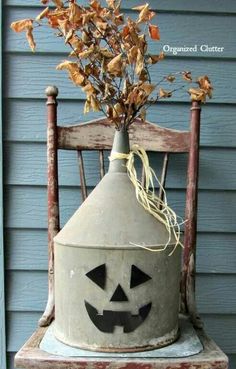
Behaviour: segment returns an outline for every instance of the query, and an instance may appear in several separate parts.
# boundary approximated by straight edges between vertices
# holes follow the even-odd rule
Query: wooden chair
[[[39,322],[39,327],[31,337],[15,356],[15,365],[20,368],[35,369],[81,369],[90,368],[103,369],[108,368],[147,369],[228,369],[228,358],[204,332],[202,323],[197,313],[195,298],[195,267],[196,245],[197,213],[198,178],[200,119],[200,106],[198,102],[193,102],[191,108],[190,131],[180,131],[163,128],[148,122],[135,124],[130,127],[130,138],[132,143],[140,144],[145,150],[164,153],[161,183],[165,186],[169,155],[176,153],[188,153],[187,181],[186,196],[184,240],[181,286],[180,285],[181,303],[180,312],[189,316],[204,347],[203,351],[199,354],[184,358],[121,359],[117,358],[102,358],[66,357],[49,354],[40,349],[39,345],[54,316],[54,261],[53,238],[59,231],[58,171],[57,162],[57,149],[77,150],[81,183],[81,188],[83,200],[87,197],[87,192],[82,150],[98,150],[99,154],[100,175],[101,179],[105,175],[104,162],[104,150],[110,150],[112,145],[114,128],[106,119],[100,119],[87,123],[71,126],[57,126],[57,99],[58,91],[56,87],[50,87],[46,88],[47,100],[48,122],[47,150],[48,160],[48,234],[49,256],[48,277],[49,286],[48,301],[45,312]]]

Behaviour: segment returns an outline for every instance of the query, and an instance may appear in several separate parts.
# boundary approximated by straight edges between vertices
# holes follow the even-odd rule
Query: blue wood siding
[[[4,149],[5,250],[7,335],[8,369],[13,369],[13,355],[36,328],[37,321],[44,308],[47,296],[47,240],[46,159],[45,86],[55,83],[60,89],[58,113],[59,119],[63,124],[76,123],[99,116],[92,114],[85,118],[82,114],[84,94],[70,83],[63,72],[56,71],[54,66],[66,57],[66,49],[60,40],[55,39],[50,31],[35,32],[38,48],[36,55],[31,53],[23,35],[17,35],[9,30],[9,23],[19,18],[34,17],[40,10],[39,1],[29,0],[5,0],[4,7],[4,127],[3,131]],[[208,2],[204,0],[150,0],[151,7],[159,9],[158,19],[162,37],[161,44],[180,45],[208,44],[226,47],[221,54],[184,54],[167,57],[165,61],[158,64],[154,78],[157,82],[159,75],[182,70],[192,70],[196,75],[208,74],[214,83],[214,98],[203,108],[202,115],[200,166],[198,241],[197,264],[197,303],[208,332],[230,357],[231,369],[236,369],[236,165],[236,87],[235,83],[236,67],[236,45],[234,40],[236,32],[236,2],[232,0],[213,0]],[[81,202],[79,174],[76,170],[76,155],[70,151],[59,155],[60,169],[62,224],[66,221]],[[150,109],[148,119],[166,127],[184,129],[188,128],[189,102],[186,94],[178,94],[172,98]],[[183,168],[186,163],[186,156],[170,159],[171,174],[167,181],[170,204],[181,214],[183,210],[185,179]],[[86,178],[91,189],[99,180],[96,168],[98,159],[96,155],[89,153],[84,156],[87,169]],[[140,0],[123,0],[125,11],[132,15],[131,7],[140,4]],[[158,173],[158,162],[153,164]],[[156,44],[152,43],[153,51]]]
[[[2,192],[3,187],[2,164],[3,164],[2,155],[3,155],[2,148],[2,88],[0,94],[0,368],[5,369],[6,367],[6,343],[5,320],[5,302],[4,279],[4,255],[3,234],[3,190]],[[1,87],[2,85],[2,42],[0,48],[0,53],[1,57],[0,64],[0,73]],[[2,7],[0,4],[0,21],[1,29],[2,31]],[[0,35],[2,39],[2,32],[0,30]]]

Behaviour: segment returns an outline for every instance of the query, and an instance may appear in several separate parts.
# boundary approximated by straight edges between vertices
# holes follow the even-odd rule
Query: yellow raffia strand
[[[179,244],[182,248],[183,246],[180,240],[181,233],[180,226],[184,222],[181,218],[181,222],[177,222],[179,218],[176,214],[168,205],[166,193],[163,187],[157,177],[154,171],[150,166],[148,156],[144,149],[138,145],[133,145],[133,146],[129,154],[114,152],[114,150],[109,158],[110,161],[117,159],[126,159],[127,161],[126,165],[129,178],[134,186],[137,200],[143,207],[148,212],[152,215],[165,226],[168,232],[168,239],[163,248],[156,249],[150,248],[157,245],[151,245],[147,246],[130,243],[131,244],[153,252],[165,251],[167,247],[170,244],[172,236],[174,236],[175,242],[173,250],[170,254],[171,256]],[[145,180],[145,186],[143,186],[137,176],[137,172],[134,165],[135,155],[140,159],[143,165]],[[163,193],[163,200],[155,194],[154,180],[156,180]]]

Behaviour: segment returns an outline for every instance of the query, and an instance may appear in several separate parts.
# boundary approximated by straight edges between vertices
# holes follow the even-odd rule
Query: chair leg
[[[55,302],[54,276],[54,243],[53,239],[59,231],[59,206],[58,201],[54,202],[51,201],[50,192],[49,193],[48,212],[49,216],[48,227],[48,256],[49,254],[48,261],[48,299],[47,303],[46,308],[42,316],[39,320],[39,326],[43,327],[44,326],[48,326],[54,318]]]
[[[192,254],[190,257],[189,267],[187,272],[186,291],[186,298],[187,310],[191,320],[195,328],[203,328],[204,325],[198,313],[196,304],[195,291],[195,281],[194,277],[195,265],[194,255]]]
[[[49,325],[54,318],[55,303],[54,292],[54,273],[50,273],[49,271],[48,286],[48,299],[46,307],[44,312],[42,316],[39,320],[38,324],[40,327],[44,327]]]
[[[48,299],[45,311],[38,323],[41,327],[49,325],[54,317],[54,307],[55,303],[54,290],[54,246],[53,239],[59,231],[59,205],[58,182],[57,153],[57,101],[58,89],[54,86],[50,86],[46,88],[47,102],[47,131],[47,152],[48,174],[48,183],[47,187],[48,195],[48,253],[49,257],[48,262]]]

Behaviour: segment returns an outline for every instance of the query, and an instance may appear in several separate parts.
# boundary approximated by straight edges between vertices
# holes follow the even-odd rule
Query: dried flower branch
[[[187,83],[193,83],[191,72],[183,72],[170,74],[161,78],[157,84],[153,84],[150,72],[151,66],[164,59],[164,54],[151,54],[148,49],[148,38],[156,41],[160,40],[160,34],[159,27],[153,23],[154,13],[150,8],[148,3],[134,8],[138,13],[137,19],[125,18],[121,11],[121,0],[106,0],[108,6],[104,8],[98,0],[91,0],[86,8],[80,5],[74,0],[65,1],[59,0],[51,0],[55,8],[46,7],[35,19],[26,19],[11,23],[11,28],[17,32],[26,32],[26,37],[33,52],[36,46],[33,35],[33,27],[45,25],[58,31],[58,36],[64,39],[65,44],[70,48],[69,58],[75,58],[75,61],[65,60],[57,66],[57,70],[66,70],[72,82],[83,90],[86,95],[86,100],[84,108],[85,113],[102,110],[107,117],[119,128],[124,124],[127,128],[138,116],[145,120],[147,107],[163,98],[170,98],[174,92],[185,87],[167,90],[159,86],[163,82],[175,83],[178,75]],[[205,102],[207,97],[211,98],[213,89],[208,76],[201,76],[195,81],[196,87],[189,88],[188,92],[193,100]],[[49,0],[40,0],[43,4],[48,5]]]

